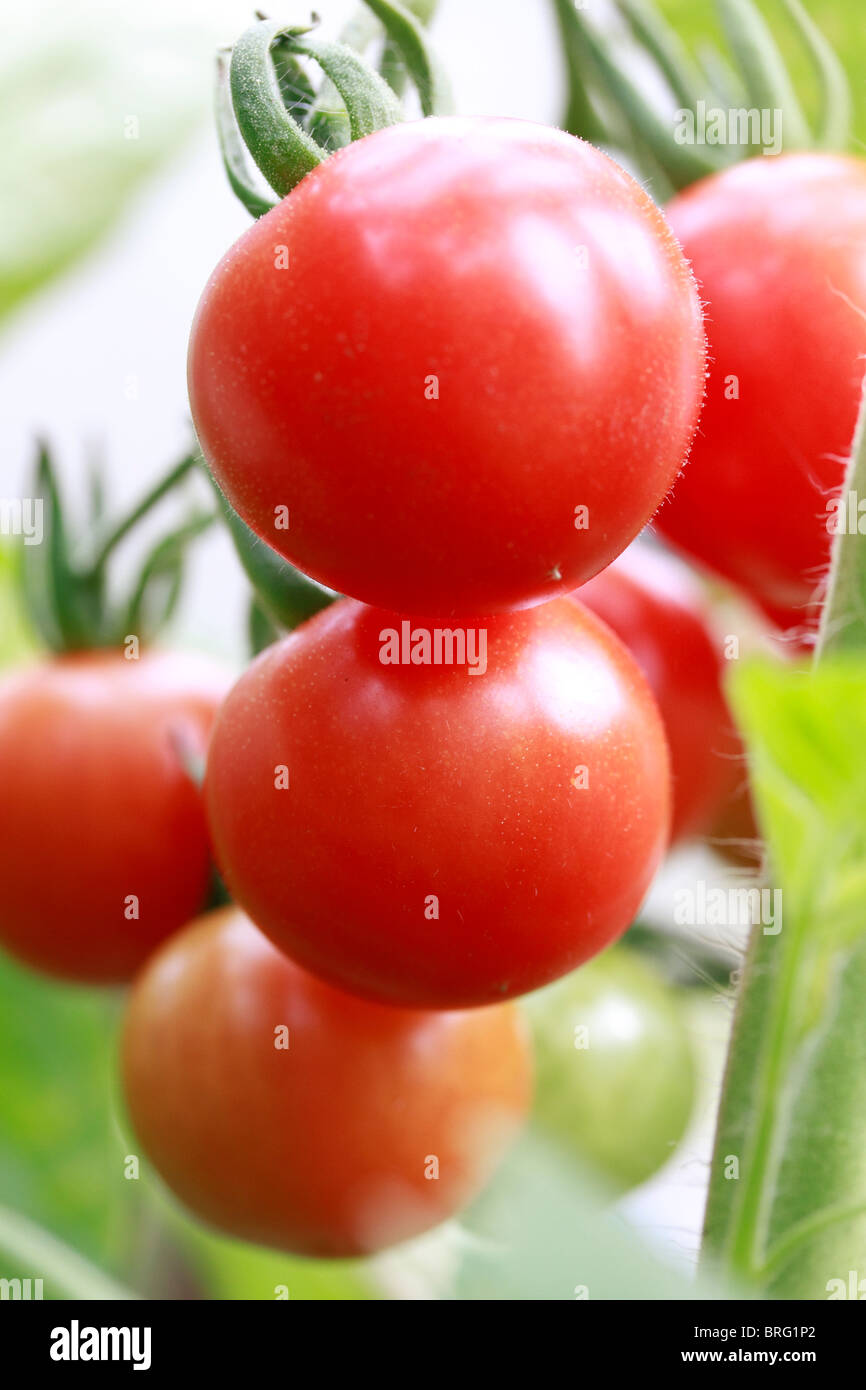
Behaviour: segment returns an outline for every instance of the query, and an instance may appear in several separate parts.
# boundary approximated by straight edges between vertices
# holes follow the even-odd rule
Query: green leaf
[[[199,1277],[211,1298],[236,1300],[367,1301],[379,1296],[372,1278],[362,1262],[309,1260],[264,1249],[217,1235],[197,1223],[180,1218],[188,1253]]]
[[[144,180],[177,151],[179,144],[207,114],[210,56],[218,37],[218,16],[184,0],[171,4],[95,6],[84,0],[66,0],[61,6],[46,0],[29,0],[28,4],[9,8],[5,17],[0,76],[0,320],[28,296],[87,252],[115,221]]]
[[[37,651],[36,635],[27,620],[23,598],[21,579],[22,555],[27,551],[23,544],[18,551],[5,541],[0,547],[0,667],[4,667],[13,661]]]
[[[75,1251],[39,1226],[7,1208],[0,1207],[0,1277],[9,1280],[39,1280],[43,1287],[42,1297],[61,1299],[109,1301],[135,1298],[133,1292],[110,1278]]]
[[[53,983],[0,956],[0,1191],[5,1205],[49,1230],[97,1263],[108,1264],[122,1218],[117,1205],[123,1200],[120,1158],[115,1151],[110,1104],[116,1001],[111,994]]]
[[[773,891],[779,890],[784,910],[780,932],[754,926],[732,1041],[711,1180],[706,1229],[708,1254],[764,1292],[790,1298],[827,1298],[827,1282],[859,1267],[866,1235],[866,915],[866,660],[850,656],[827,658],[812,672],[764,662],[740,670],[731,690],[734,712],[747,740],[759,822],[771,851]]]
[[[612,1299],[620,1301],[642,1299],[680,1300],[724,1297],[721,1287],[708,1280],[695,1282],[666,1265],[610,1210],[608,1193],[561,1156],[556,1149],[530,1134],[519,1144],[463,1224],[466,1232],[463,1258],[457,1281],[456,1298],[476,1301],[501,1300],[562,1301]]]

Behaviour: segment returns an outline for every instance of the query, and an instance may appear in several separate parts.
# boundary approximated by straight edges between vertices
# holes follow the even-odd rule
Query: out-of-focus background
[[[242,0],[40,0],[16,6],[3,0],[0,77],[0,498],[27,495],[35,436],[47,437],[70,493],[94,448],[103,456],[118,509],[141,493],[190,443],[184,361],[190,321],[204,282],[219,258],[250,221],[224,179],[212,122],[213,54],[218,45],[233,41],[252,17]],[[224,1297],[260,1297],[284,1277],[287,1261],[187,1229],[184,1258],[175,1255],[176,1216],[150,1204],[106,1202],[107,1176],[125,1142],[117,1107],[105,1105],[115,1086],[106,1045],[120,1005],[113,998],[68,990],[0,970],[0,1202],[27,1214],[100,1263],[133,1244],[139,1269],[159,1268],[163,1298],[202,1290]],[[564,87],[558,41],[549,0],[441,0],[433,32],[453,82],[458,112],[507,114],[555,124],[562,114]],[[620,1209],[674,1265],[689,1271],[695,1262],[711,1139],[711,1125],[731,1008],[730,992],[711,988],[695,997],[690,1019],[699,1057],[700,1101],[689,1135],[658,1176],[621,1200]],[[174,625],[173,640],[241,662],[248,591],[227,536],[214,532],[195,551],[188,588]],[[413,1249],[378,1259],[372,1272],[288,1262],[297,1297],[432,1297],[448,1286],[463,1236],[440,1231]],[[864,97],[859,62],[866,53],[861,0],[810,0],[809,9],[850,64],[863,126]],[[663,6],[687,36],[714,28],[710,0],[671,0]],[[676,859],[655,891],[651,910],[670,921]],[[323,26],[335,34],[353,8],[350,0],[321,0]],[[302,22],[310,15],[304,4],[277,4],[268,13]],[[62,1024],[62,1054],[44,1018],[48,1007]]]

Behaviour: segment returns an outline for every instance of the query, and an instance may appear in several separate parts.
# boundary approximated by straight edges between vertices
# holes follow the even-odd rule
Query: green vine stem
[[[796,88],[771,29],[754,0],[714,0],[729,49],[725,55],[710,46],[696,60],[652,0],[615,0],[632,38],[670,95],[669,109],[647,96],[645,85],[628,76],[621,35],[603,27],[573,0],[551,0],[560,32],[568,85],[568,104],[562,124],[572,133],[619,151],[644,173],[660,201],[671,191],[683,189],[705,175],[760,152],[760,145],[702,145],[680,142],[675,120],[685,111],[697,116],[698,106],[781,111],[785,149],[844,148],[850,143],[851,102],[848,80],[840,60],[798,0],[782,0],[790,27],[812,63],[819,90],[819,109],[814,130],[810,129]]]

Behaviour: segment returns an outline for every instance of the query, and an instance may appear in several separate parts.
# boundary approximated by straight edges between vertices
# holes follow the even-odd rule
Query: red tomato
[[[765,853],[760,828],[757,821],[753,799],[748,781],[744,781],[733,797],[720,807],[718,816],[712,824],[709,837],[715,849],[734,866],[754,871],[761,866]]]
[[[340,592],[404,612],[435,614],[496,612],[545,601],[588,579],[622,551],[660,504],[685,458],[701,406],[705,360],[701,312],[691,274],[661,214],[638,184],[602,152],[559,131],[509,119],[434,119],[387,128],[333,155],[242,236],[215,270],[200,302],[189,347],[190,401],[201,446],[221,488],[253,531],[307,573]]]
[[[700,587],[684,566],[660,552],[641,546],[621,556],[614,564],[580,590],[580,601],[607,623],[630,650],[647,679],[660,708],[670,749],[673,790],[672,841],[709,832],[716,816],[747,781],[744,750],[725,699],[722,686],[726,664]]]
[[[207,662],[173,653],[151,653],[130,661],[118,652],[102,651],[53,659],[7,677],[0,685],[0,943],[29,964],[70,979],[103,983],[127,980],[156,944],[202,909],[208,890],[210,869],[207,834],[200,794],[184,765],[186,756],[203,759],[208,733],[227,680]]]
[[[529,1050],[520,1018],[514,1005],[452,1014],[391,1009],[344,994],[306,974],[277,950],[236,910],[228,909],[201,920],[166,944],[139,978],[130,1000],[122,1052],[125,1088],[133,1123],[147,1153],[173,1190],[202,1217],[242,1238],[313,1256],[362,1255],[412,1237],[454,1214],[470,1201],[486,1182],[525,1117],[531,1094]]]
[[[831,549],[827,504],[841,488],[855,428],[866,355],[866,162],[830,154],[801,154],[772,158],[760,157],[707,179],[674,200],[667,211],[693,266],[706,300],[712,366],[707,400],[691,461],[658,518],[659,528],[682,548],[740,586],[782,627],[813,627]]]
[[[388,633],[414,633],[419,657],[424,655],[420,634],[440,631],[343,599],[264,653],[240,679],[217,717],[204,785],[215,852],[233,896],[272,939],[305,968],[359,995],[412,1007],[453,1008],[489,1003],[526,992],[577,966],[627,929],[666,847],[670,796],[667,753],[661,721],[645,681],[626,650],[602,624],[568,599],[453,631],[486,643],[486,670],[455,664],[383,664],[380,655]]]

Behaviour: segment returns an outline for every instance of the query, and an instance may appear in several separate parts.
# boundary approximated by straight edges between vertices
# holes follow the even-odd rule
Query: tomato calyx
[[[192,505],[178,525],[159,536],[144,555],[126,593],[116,597],[109,592],[109,567],[116,550],[161,501],[183,484],[199,463],[198,451],[188,453],[168,471],[126,515],[109,527],[105,524],[103,484],[97,470],[92,471],[88,513],[80,534],[71,525],[48,444],[39,442],[32,493],[41,532],[37,542],[23,546],[22,580],[28,614],[36,631],[53,652],[67,653],[120,645],[130,634],[148,644],[171,617],[180,596],[188,547],[218,518],[216,512]]]
[[[340,595],[305,575],[259,538],[246,524],[230,504],[212,478],[223,518],[246,576],[253,588],[248,620],[248,634],[251,653],[255,655],[282,635],[292,630],[335,601]]]
[[[796,87],[770,27],[753,0],[718,0],[716,5],[727,41],[728,56],[709,47],[699,61],[686,51],[675,29],[649,0],[616,0],[629,37],[604,34],[574,0],[554,0],[566,61],[569,97],[563,125],[572,133],[620,151],[652,181],[657,199],[663,200],[709,174],[757,154],[779,154],[784,149],[841,149],[850,143],[851,90],[841,61],[799,0],[783,0],[790,26],[812,63],[820,92],[820,108],[813,128],[809,125]],[[645,82],[632,80],[622,54],[636,46],[656,71],[660,85],[667,88],[677,109],[669,116],[645,95]]]
[[[232,189],[253,217],[258,218],[277,204],[257,182],[248,158],[281,199],[336,149],[404,119],[399,93],[407,77],[415,84],[424,116],[450,110],[448,83],[428,43],[421,20],[431,15],[434,5],[428,0],[407,7],[393,0],[365,0],[375,20],[370,28],[354,23],[345,33],[346,42],[324,40],[316,35],[317,17],[307,26],[288,25],[260,16],[229,50],[220,51],[217,58],[217,129],[225,169]],[[382,65],[394,85],[364,59],[363,50],[384,30],[386,39]],[[322,71],[323,81],[317,90],[299,59],[312,59]]]

